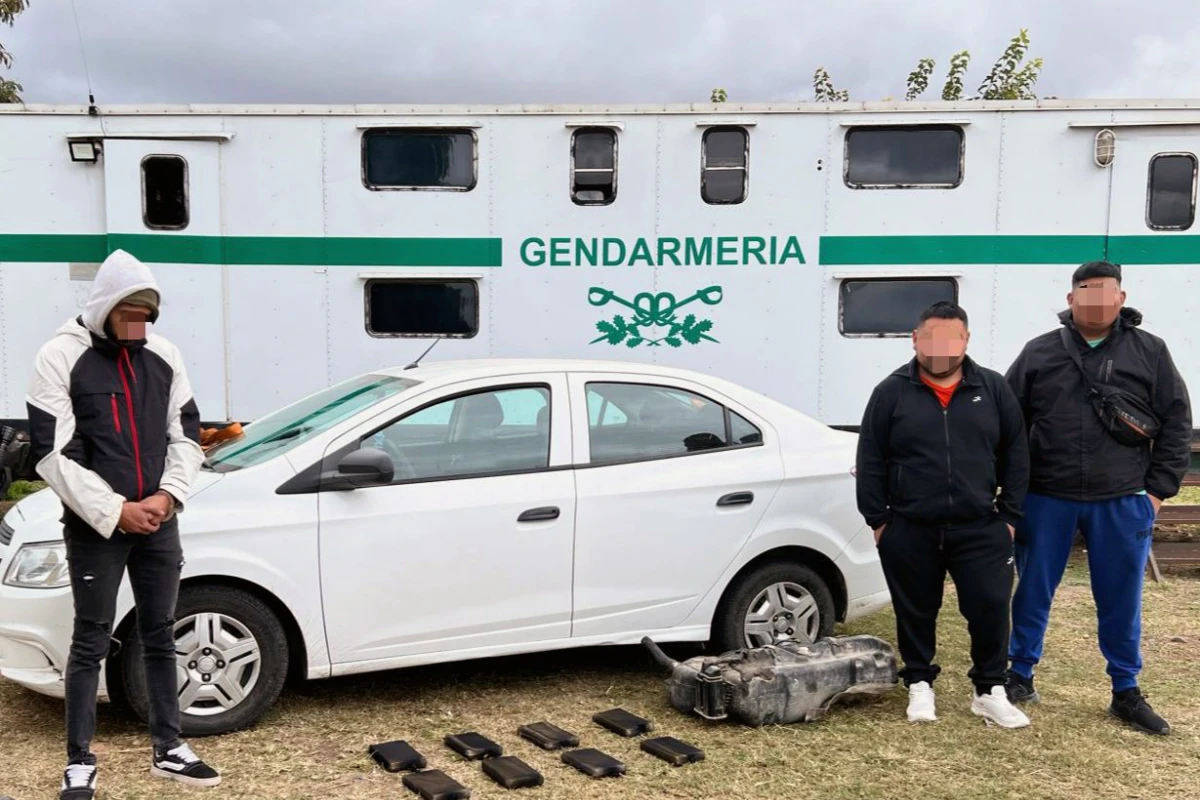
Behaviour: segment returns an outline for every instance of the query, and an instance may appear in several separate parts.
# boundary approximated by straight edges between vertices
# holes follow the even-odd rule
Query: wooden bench
[[[1165,542],[1154,545],[1156,551],[1156,561],[1161,564],[1174,564],[1189,565],[1200,564],[1200,542]]]
[[[1158,563],[1182,565],[1200,564],[1200,543],[1182,542],[1160,542],[1151,546],[1149,564],[1155,582],[1161,582],[1162,578]],[[1155,527],[1179,525],[1200,525],[1200,505],[1164,505],[1160,508]]]

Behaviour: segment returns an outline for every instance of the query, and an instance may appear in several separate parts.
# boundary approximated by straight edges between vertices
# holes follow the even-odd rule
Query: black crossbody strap
[[[1072,340],[1069,328],[1063,327],[1060,331],[1063,343],[1068,352],[1069,356],[1078,368],[1090,393],[1095,394],[1096,392],[1095,387],[1086,371],[1077,348]]]

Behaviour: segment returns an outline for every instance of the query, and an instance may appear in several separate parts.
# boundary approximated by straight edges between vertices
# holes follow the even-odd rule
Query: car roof
[[[695,371],[649,363],[601,359],[576,359],[532,358],[519,359],[487,358],[438,361],[423,361],[414,368],[398,366],[374,371],[389,376],[410,378],[424,382],[435,383],[522,374],[552,372],[619,372],[647,376],[672,377],[716,384],[730,385],[726,380]]]

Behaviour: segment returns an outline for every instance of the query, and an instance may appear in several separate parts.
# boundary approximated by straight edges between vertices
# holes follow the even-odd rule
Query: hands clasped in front
[[[162,523],[170,514],[172,503],[169,497],[164,493],[158,493],[141,501],[124,503],[118,525],[119,529],[127,533],[147,535],[157,531]]]

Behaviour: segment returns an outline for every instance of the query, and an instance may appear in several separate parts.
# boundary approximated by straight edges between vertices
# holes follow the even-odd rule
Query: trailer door
[[[1200,135],[1195,129],[1163,126],[1138,128],[1115,127],[1111,166],[1111,188],[1106,258],[1123,266],[1122,285],[1127,294],[1126,305],[1138,309],[1143,315],[1142,328],[1165,339],[1178,369],[1190,387],[1200,386],[1200,340],[1194,323],[1196,272],[1200,259],[1200,228],[1197,224],[1197,186],[1200,163]],[[1097,138],[1097,161],[1105,162],[1107,133]]]
[[[108,241],[110,249],[123,248],[149,265],[164,294],[160,317],[153,330],[181,348],[203,421],[227,419],[229,404],[226,361],[225,274],[222,237],[219,142],[165,138],[143,139],[110,139],[105,139],[103,154]]]

